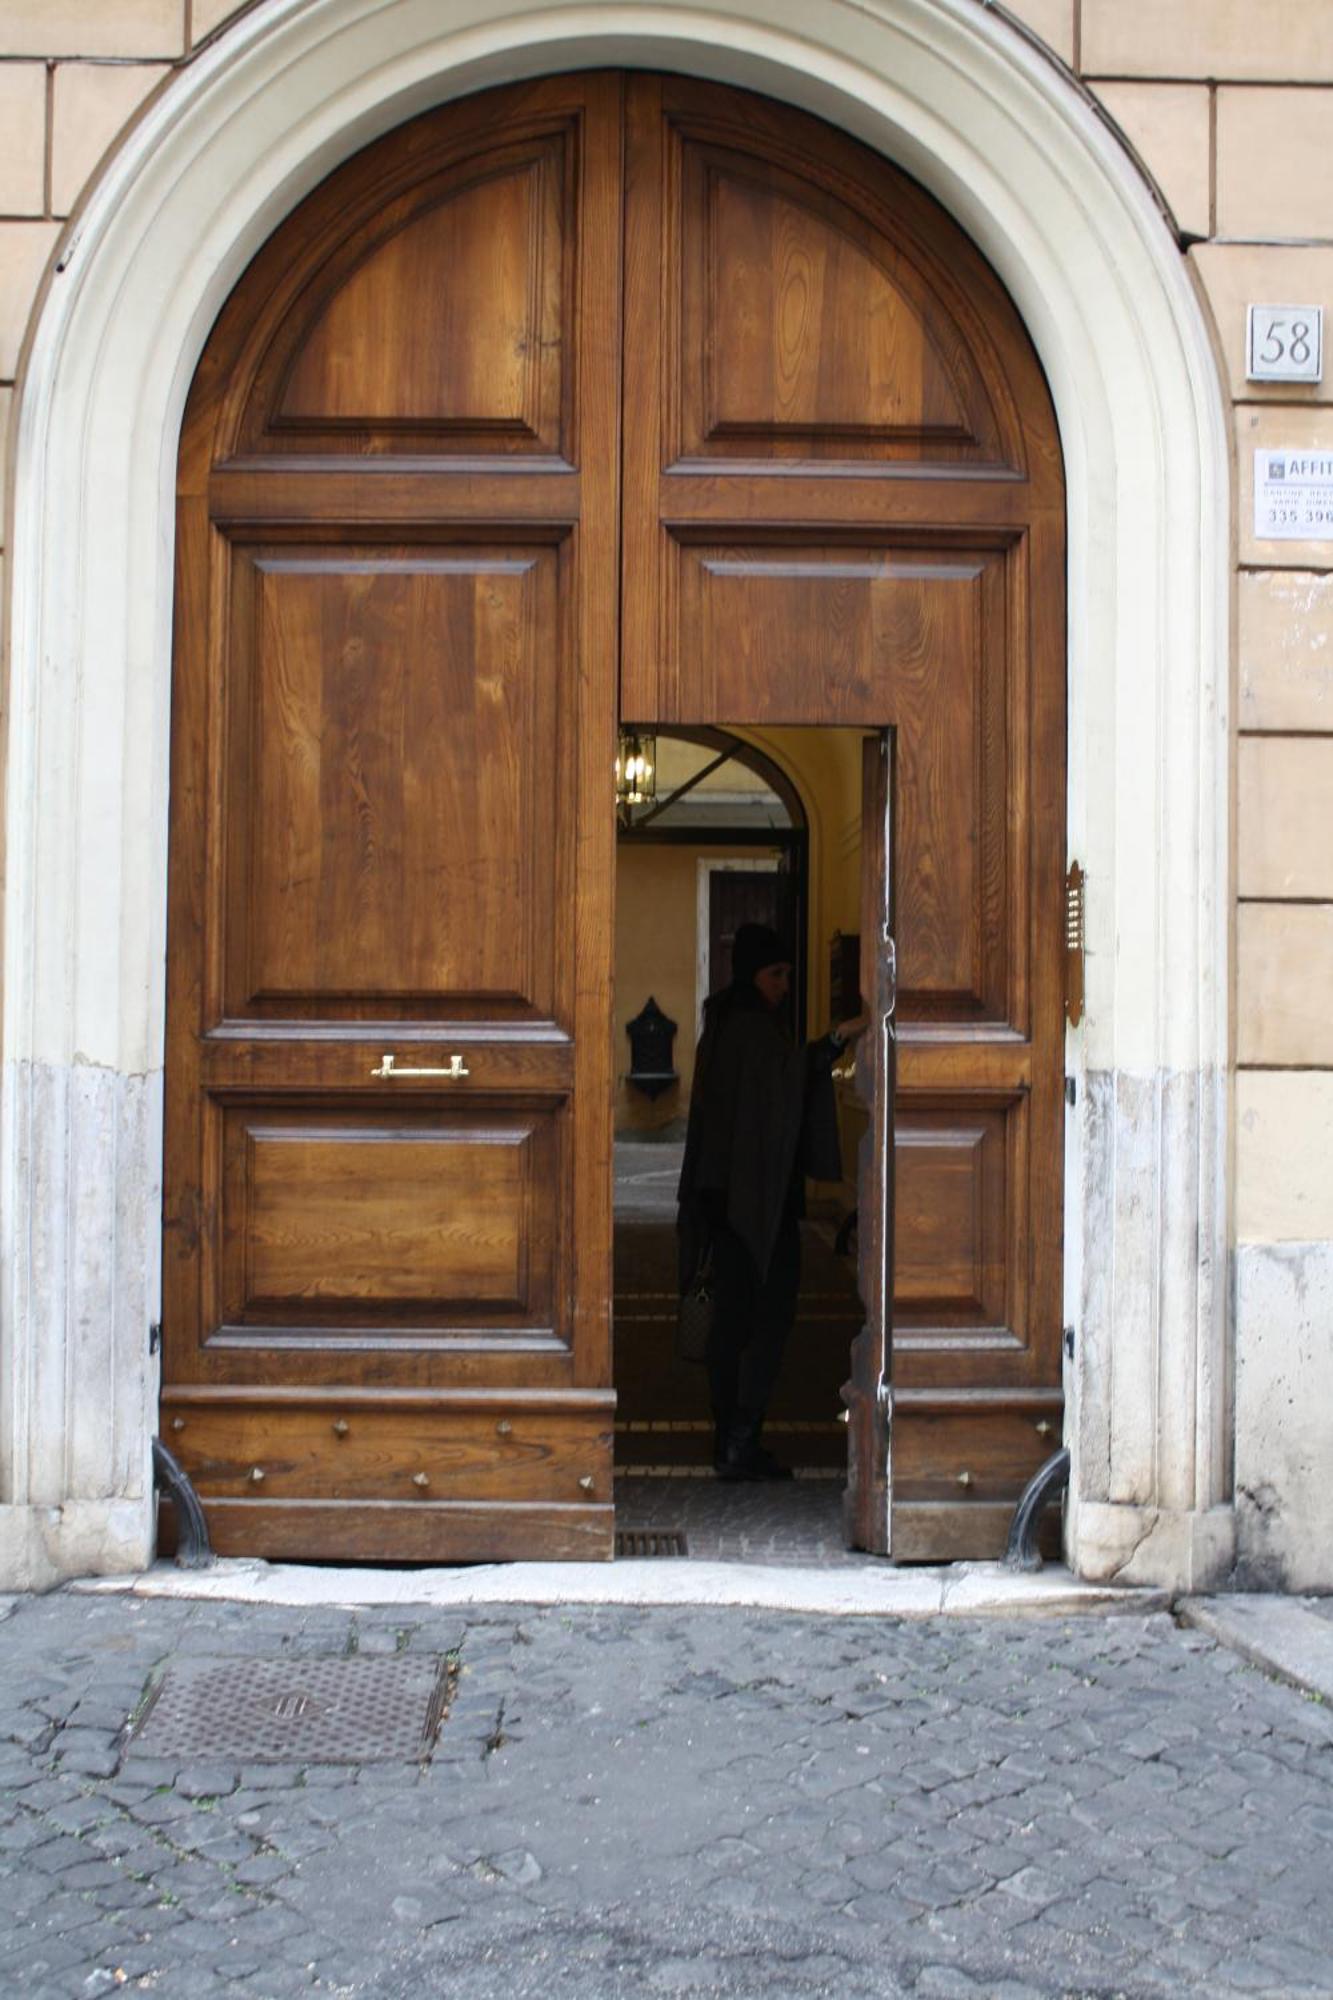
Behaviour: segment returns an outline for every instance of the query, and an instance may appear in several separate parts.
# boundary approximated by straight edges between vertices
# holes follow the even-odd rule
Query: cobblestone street
[[[1,1626],[0,1991],[37,2000],[145,1989],[178,2000],[211,1994],[544,1995],[920,1996],[1323,1995],[1333,1991],[1333,1716],[1164,1614],[1012,1619],[815,1619],[759,1611],[624,1607],[314,1610],[60,1594],[15,1601]],[[310,1763],[154,1756],[125,1732],[150,1687],[218,1662],[320,1661],[437,1662],[452,1699],[429,1762]]]

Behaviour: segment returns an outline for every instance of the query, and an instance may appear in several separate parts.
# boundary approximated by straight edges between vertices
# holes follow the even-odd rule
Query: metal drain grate
[[[250,1762],[347,1763],[420,1760],[429,1755],[443,1714],[449,1665],[434,1656],[357,1659],[236,1660],[177,1664],[168,1671],[129,1744],[129,1753],[204,1762],[215,1759]]]
[[[617,1559],[638,1559],[684,1557],[688,1554],[687,1541],[684,1532],[677,1530],[643,1529],[617,1530],[615,1538],[615,1555]]]

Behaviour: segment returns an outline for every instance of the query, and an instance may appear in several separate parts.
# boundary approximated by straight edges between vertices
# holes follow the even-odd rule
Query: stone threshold
[[[1253,1665],[1322,1702],[1333,1703],[1333,1615],[1313,1609],[1307,1600],[1269,1593],[1250,1593],[1221,1596],[1182,1598],[1175,1605],[1177,1617],[1231,1649]]]
[[[135,1576],[79,1579],[66,1586],[72,1592],[347,1609],[393,1604],[439,1607],[497,1604],[679,1606],[760,1609],[820,1616],[871,1616],[924,1619],[942,1616],[1082,1615],[1111,1612],[1151,1613],[1169,1609],[1173,1595],[1165,1590],[1085,1583],[1061,1565],[1049,1564],[1038,1572],[1018,1575],[993,1562],[896,1569],[874,1563],[847,1569],[684,1559],[622,1560],[611,1563],[518,1563],[400,1570],[277,1563],[248,1559],[220,1559],[206,1570],[184,1570],[164,1561]]]

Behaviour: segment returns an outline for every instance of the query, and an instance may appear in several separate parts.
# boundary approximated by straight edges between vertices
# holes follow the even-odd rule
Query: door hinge
[[[1072,1359],[1075,1349],[1075,1328],[1073,1324],[1064,1326],[1063,1333],[1064,1348],[1066,1356]]]
[[[1073,1075],[1066,1075],[1064,1082],[1064,1091],[1066,1103],[1071,1108],[1077,1105],[1077,1081]]]
[[[1085,877],[1080,864],[1076,860],[1071,863],[1065,879],[1065,1005],[1068,1022],[1072,1027],[1080,1024],[1084,1008],[1084,964],[1085,948],[1084,903]]]
[[[153,1321],[148,1328],[148,1350],[150,1355],[155,1355],[159,1350],[161,1342],[161,1335],[162,1329],[160,1321]]]

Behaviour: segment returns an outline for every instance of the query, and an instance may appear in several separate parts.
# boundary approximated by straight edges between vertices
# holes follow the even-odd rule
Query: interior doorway
[[[631,1528],[661,1508],[653,1482],[714,1478],[715,1438],[706,1367],[676,1354],[677,1194],[704,1002],[731,982],[734,933],[741,923],[765,925],[786,943],[793,966],[784,1024],[798,1042],[856,1013],[860,872],[860,730],[776,729],[656,733],[654,798],[622,813],[617,848],[615,1178],[615,1340],[617,1497],[621,1518]],[[801,1479],[826,1482],[821,1504],[835,1539],[847,1451],[841,1390],[864,1314],[857,1285],[855,1225],[857,1154],[866,1119],[847,1061],[835,1079],[843,1176],[805,1187],[798,1308],[764,1431],[769,1449]],[[636,1070],[636,1027],[650,1007],[670,1022],[673,1059],[668,1073]],[[749,1495],[736,1497],[735,1519],[754,1511]],[[668,1512],[681,1513],[681,1492],[673,1486]]]

